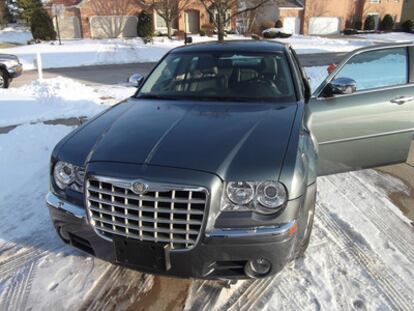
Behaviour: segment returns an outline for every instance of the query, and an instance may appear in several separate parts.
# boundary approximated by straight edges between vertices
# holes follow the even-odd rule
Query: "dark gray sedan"
[[[139,88],[135,96],[105,111],[64,138],[55,148],[50,164],[51,184],[47,202],[56,230],[63,241],[100,258],[145,272],[183,277],[229,279],[265,277],[277,273],[289,262],[302,255],[308,246],[314,217],[317,176],[406,161],[414,127],[414,47],[410,45],[396,45],[367,48],[351,53],[312,95],[305,75],[294,52],[290,47],[275,42],[233,41],[224,43],[210,43],[177,48],[166,55],[146,79],[136,74],[131,80]]]

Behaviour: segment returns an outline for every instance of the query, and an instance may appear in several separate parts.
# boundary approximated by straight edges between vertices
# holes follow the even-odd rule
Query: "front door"
[[[379,166],[406,161],[414,129],[414,45],[398,45],[368,48],[357,51],[348,56],[315,92],[313,97],[307,106],[307,125],[317,141],[319,146],[319,175],[323,175]],[[338,78],[346,78],[345,81],[354,81],[357,89],[340,94],[331,90]]]
[[[199,14],[199,12],[194,10],[190,10],[186,12],[186,20],[187,28],[186,30],[188,33],[195,34],[199,33],[200,26],[199,23],[200,19]]]

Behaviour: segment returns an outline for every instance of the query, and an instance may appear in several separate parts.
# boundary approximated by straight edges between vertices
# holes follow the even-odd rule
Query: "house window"
[[[163,29],[167,28],[167,26],[165,20],[156,12],[155,11],[154,17],[155,21],[155,25],[156,29]]]
[[[231,20],[230,22],[231,13],[228,11],[226,11],[225,16],[226,21],[224,27],[226,28],[230,28],[231,26]],[[214,18],[212,14],[209,14],[209,20],[211,24],[214,24],[214,22],[216,20],[218,20],[218,13],[214,9],[215,19],[214,21]]]
[[[381,0],[370,0],[370,3],[375,4],[380,4],[381,2]]]

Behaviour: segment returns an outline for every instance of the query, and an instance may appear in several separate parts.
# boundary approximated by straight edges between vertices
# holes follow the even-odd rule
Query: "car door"
[[[413,136],[414,126],[414,44],[407,45],[401,44],[365,48],[349,54],[341,64],[328,77],[314,93],[307,107],[306,123],[308,128],[319,146],[319,175],[324,175],[367,168],[402,162],[406,161]]]

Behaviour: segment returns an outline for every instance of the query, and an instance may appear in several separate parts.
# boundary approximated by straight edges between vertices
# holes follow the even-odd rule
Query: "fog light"
[[[249,276],[255,278],[259,277],[263,277],[269,273],[271,269],[271,263],[267,260],[263,258],[259,258],[254,260],[250,260],[246,265],[245,269],[245,273]]]

